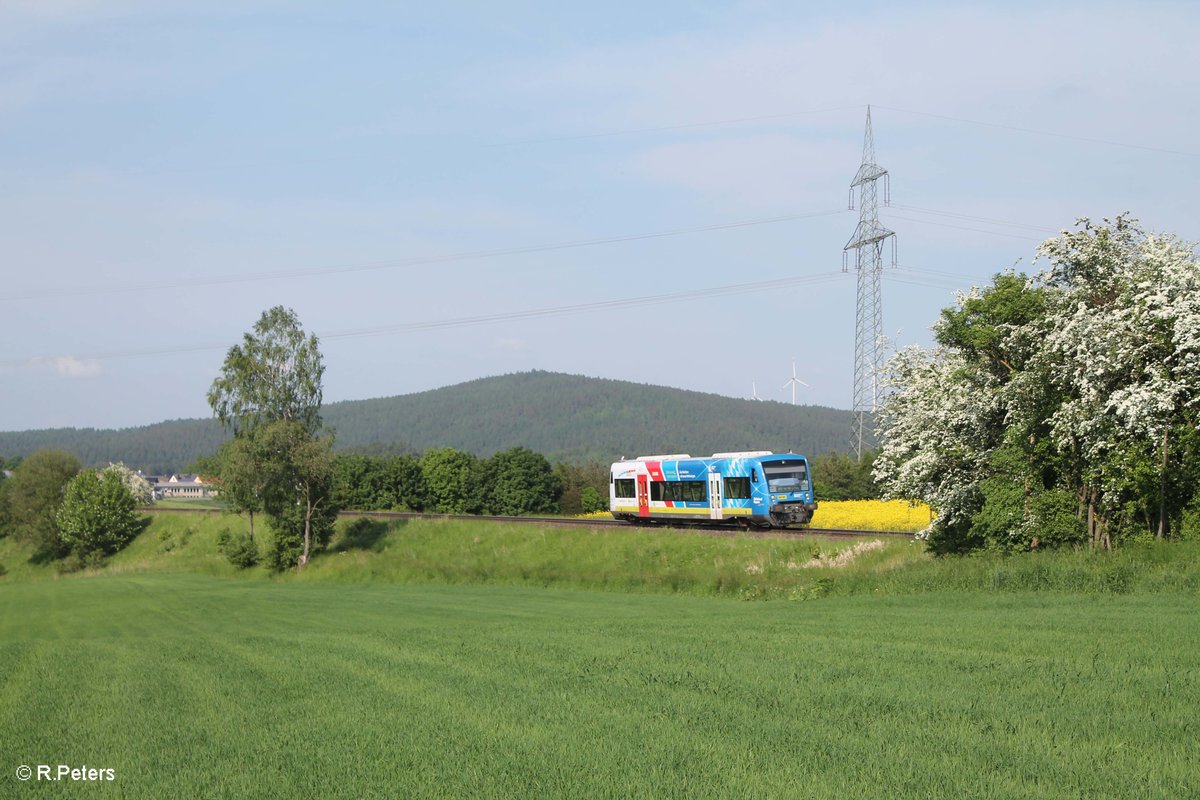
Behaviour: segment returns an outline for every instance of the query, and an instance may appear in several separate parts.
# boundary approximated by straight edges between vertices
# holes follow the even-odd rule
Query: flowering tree
[[[1111,224],[1097,227],[1086,221],[1079,230],[1045,242],[1039,252],[1052,262],[1041,278],[1056,289],[1044,328],[1044,346],[1038,358],[1065,398],[1049,419],[1055,446],[1078,453],[1081,500],[1086,506],[1091,541],[1111,547],[1112,524],[1127,527],[1138,516],[1161,538],[1168,533],[1170,518],[1179,516],[1193,489],[1172,478],[1187,477],[1190,453],[1197,428],[1200,394],[1200,269],[1192,247],[1171,236],[1147,234],[1134,222],[1122,216]],[[1185,446],[1172,448],[1173,439]]]
[[[137,505],[146,506],[152,504],[154,499],[153,489],[147,480],[141,475],[127,467],[123,462],[109,463],[102,472],[106,473],[111,472],[119,476]]]
[[[934,330],[939,347],[931,352],[913,349],[895,355],[886,369],[893,391],[878,416],[882,446],[875,472],[887,496],[926,500],[940,515],[928,532],[932,542],[956,550],[986,543],[1018,548],[1087,538],[1093,545],[1112,547],[1113,536],[1145,531],[1164,537],[1197,498],[1200,480],[1195,456],[1200,450],[1200,269],[1193,248],[1173,237],[1148,234],[1127,217],[1100,225],[1082,221],[1079,229],[1047,241],[1038,251],[1049,266],[1032,279],[1010,274],[997,276],[992,286],[960,297],[956,307],[944,310]]]
[[[885,498],[920,499],[939,511],[936,522],[921,535],[932,538],[936,547],[948,538],[958,542],[969,531],[971,518],[979,504],[980,481],[993,446],[986,421],[992,414],[993,394],[969,379],[981,377],[967,369],[967,362],[960,353],[945,348],[929,352],[914,346],[898,352],[888,363],[888,377],[884,386],[893,390],[877,413],[881,447],[875,463],[875,478],[883,489]]]

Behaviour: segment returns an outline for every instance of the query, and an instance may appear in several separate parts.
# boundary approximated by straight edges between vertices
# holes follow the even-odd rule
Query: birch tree
[[[333,474],[332,435],[320,435],[323,363],[316,337],[305,333],[295,312],[277,305],[263,313],[251,332],[245,334],[241,343],[229,349],[220,374],[213,383],[207,395],[214,414],[234,435],[233,443],[222,448],[217,459],[220,483],[235,507],[250,513],[253,544],[253,513],[261,508],[269,517],[275,536],[269,555],[274,566],[302,568],[327,537],[337,510],[330,495]]]

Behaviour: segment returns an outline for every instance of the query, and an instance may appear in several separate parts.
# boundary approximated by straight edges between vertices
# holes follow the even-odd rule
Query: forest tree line
[[[335,452],[367,452],[379,455],[417,454],[433,448],[450,447],[484,458],[517,445],[545,454],[552,463],[608,462],[658,452],[705,454],[722,451],[772,449],[819,455],[847,448],[852,412],[831,408],[749,400],[629,382],[536,371],[487,378],[416,394],[323,404],[322,417],[327,428],[336,431]],[[87,465],[120,461],[155,475],[184,471],[202,455],[211,454],[231,435],[216,419],[187,419],[120,430],[66,429],[0,432],[0,454],[14,458],[42,449],[66,449]]]

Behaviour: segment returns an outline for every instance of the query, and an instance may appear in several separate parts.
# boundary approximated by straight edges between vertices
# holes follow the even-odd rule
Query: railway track
[[[674,526],[656,523],[639,526],[616,520],[563,517],[536,517],[440,514],[417,512],[365,511],[345,511],[338,514],[339,518],[348,519],[363,518],[387,520],[440,520],[481,521],[508,524],[535,524],[556,527],[577,527],[616,530],[653,530],[727,537],[778,538],[801,538],[807,536],[834,538],[891,537],[913,537],[913,532],[897,531],[855,530],[812,528],[782,530],[778,529],[758,529],[696,524]],[[138,510],[147,513],[224,513],[221,509],[162,508],[149,506]]]

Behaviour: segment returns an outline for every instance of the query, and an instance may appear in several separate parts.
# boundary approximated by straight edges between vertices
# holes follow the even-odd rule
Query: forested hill
[[[483,379],[410,395],[328,404],[323,411],[326,423],[336,429],[338,450],[416,451],[445,446],[486,456],[519,444],[544,454],[551,460],[611,459],[654,453],[704,453],[749,449],[793,450],[814,455],[846,449],[852,412],[830,408],[744,400],[665,387],[545,372],[527,372]],[[150,472],[182,471],[200,455],[213,452],[225,436],[213,420],[178,420],[123,430],[63,429],[0,433],[0,457],[25,455],[39,448],[54,447],[73,451],[86,465],[119,461]]]

